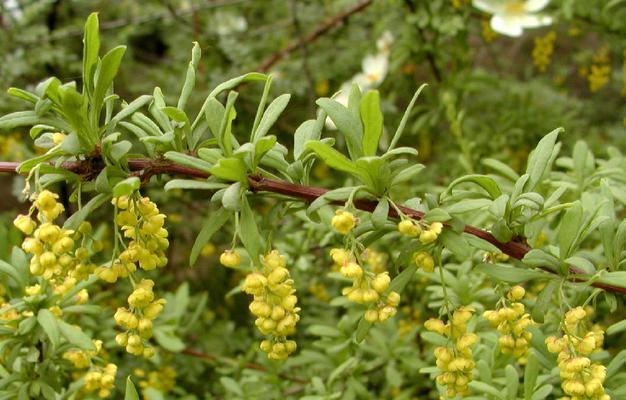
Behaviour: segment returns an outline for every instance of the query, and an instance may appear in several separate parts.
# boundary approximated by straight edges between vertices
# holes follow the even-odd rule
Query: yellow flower
[[[225,250],[220,256],[220,263],[224,266],[232,268],[238,267],[241,263],[241,257],[237,251],[233,250]]]
[[[345,235],[349,233],[356,225],[356,219],[353,214],[347,211],[343,210],[336,210],[335,216],[332,217],[331,223],[332,227],[339,233]]]

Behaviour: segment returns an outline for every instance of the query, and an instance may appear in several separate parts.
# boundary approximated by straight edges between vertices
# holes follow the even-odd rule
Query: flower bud
[[[239,266],[241,262],[241,258],[240,254],[236,251],[232,250],[225,250],[220,256],[220,263],[224,266],[232,268]]]
[[[29,216],[20,214],[15,218],[13,222],[14,226],[20,230],[20,231],[26,235],[30,235],[36,227],[36,223]]]

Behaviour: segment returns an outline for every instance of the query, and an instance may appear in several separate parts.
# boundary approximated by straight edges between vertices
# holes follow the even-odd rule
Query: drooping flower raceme
[[[531,28],[535,28],[552,24],[552,18],[544,14],[538,13],[548,5],[549,0],[473,0],[473,5],[480,10],[493,15],[491,16],[490,24],[493,30],[504,35],[515,37],[522,35],[524,29]]]

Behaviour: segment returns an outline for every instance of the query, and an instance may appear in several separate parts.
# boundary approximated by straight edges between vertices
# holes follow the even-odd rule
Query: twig
[[[255,176],[248,176],[249,189],[254,192],[264,191],[283,195],[289,197],[311,202],[324,195],[329,190],[324,188],[296,184],[285,181]],[[128,166],[130,170],[137,172],[143,177],[159,174],[166,174],[181,175],[207,179],[211,174],[193,168],[182,166],[166,160],[156,160],[145,158],[137,159],[128,159]],[[516,259],[521,260],[531,249],[527,244],[514,240],[504,243],[500,242],[490,233],[476,227],[465,225],[464,232],[485,240],[498,248],[505,254]],[[101,168],[101,164],[95,160],[87,160],[83,161],[69,161],[62,164],[61,168],[74,172],[85,178],[93,178],[99,172],[97,168]],[[356,208],[364,211],[373,212],[377,206],[377,202],[364,199],[358,199],[353,202]],[[591,286],[612,292],[626,294],[626,288],[592,281]],[[424,213],[404,206],[399,206],[400,211],[407,216],[419,220],[423,218]],[[15,173],[19,163],[13,162],[0,162],[0,172]],[[586,275],[587,273],[579,268],[570,265],[569,272],[574,275]],[[389,208],[389,217],[398,218],[398,212],[393,208]],[[574,276],[569,278],[572,282],[586,282],[586,279]],[[547,272],[556,274],[556,272],[548,268],[542,268]],[[342,201],[334,201],[331,203],[341,205]]]
[[[225,357],[209,354],[198,351],[188,348],[181,350],[181,353],[190,356],[200,358],[205,360],[214,361],[226,362],[235,365],[239,365],[239,361]],[[304,378],[283,373],[278,373],[277,375],[282,378],[301,383],[306,383],[309,381]],[[265,366],[258,364],[249,362],[242,365],[247,369],[251,369],[264,372],[269,371]]]
[[[267,72],[272,66],[295,50],[302,46],[313,42],[321,36],[353,15],[363,10],[371,4],[372,4],[373,0],[362,0],[354,6],[341,12],[326,22],[320,25],[309,34],[303,38],[290,43],[286,46],[273,54],[260,64],[255,70],[261,72]]]
[[[295,29],[297,34],[298,42],[301,54],[302,54],[302,69],[303,71],[309,86],[308,95],[310,104],[314,107],[315,101],[315,83],[309,67],[308,59],[309,57],[307,48],[302,38],[302,28],[298,17],[297,10],[297,4],[296,0],[289,0],[293,23]]]

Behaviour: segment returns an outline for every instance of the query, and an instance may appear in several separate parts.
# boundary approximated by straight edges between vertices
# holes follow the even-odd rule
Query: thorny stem
[[[248,189],[253,192],[269,192],[303,200],[307,202],[311,202],[322,196],[330,190],[324,188],[297,184],[281,180],[248,175]],[[161,174],[181,175],[206,179],[211,175],[206,172],[192,168],[179,165],[166,160],[155,160],[147,158],[133,158],[128,160],[128,166],[130,170],[140,172],[143,177]],[[531,249],[527,244],[520,241],[513,240],[503,243],[498,241],[491,233],[476,227],[467,225],[463,228],[465,233],[475,236],[490,243],[509,256],[521,261]],[[77,173],[85,179],[97,177],[99,163],[84,161],[69,161],[61,164],[61,168]],[[377,205],[377,201],[364,199],[354,199],[353,206],[357,209],[364,211],[373,212]],[[626,294],[626,288],[598,282],[592,282],[590,286],[616,293]],[[423,212],[399,205],[398,210],[408,217],[418,220],[423,219]],[[587,282],[586,278],[574,276],[583,275],[587,272],[570,265],[569,272],[574,275],[569,280],[575,282]],[[4,172],[16,174],[17,162],[0,162],[0,173]],[[398,211],[392,207],[389,211],[389,218],[400,218]],[[345,205],[344,201],[332,201],[330,204]],[[546,267],[545,271],[554,274],[558,273]]]
[[[287,56],[294,51],[303,47],[312,42],[313,42],[333,28],[346,20],[351,16],[363,10],[373,3],[373,0],[362,0],[352,7],[341,12],[329,20],[315,28],[311,33],[300,39],[293,41],[283,48],[273,54],[259,65],[255,70],[259,72],[266,72],[276,63]]]

